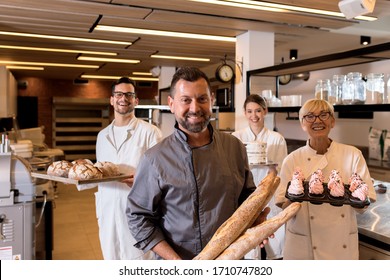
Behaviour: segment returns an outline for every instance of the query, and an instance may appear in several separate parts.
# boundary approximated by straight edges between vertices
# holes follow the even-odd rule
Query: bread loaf
[[[301,206],[300,202],[294,202],[291,204],[281,212],[275,216],[270,219],[265,221],[258,225],[248,229],[235,241],[219,255],[216,259],[219,260],[238,260],[242,258],[251,250],[260,244],[263,240],[267,238],[291,218],[296,215]]]
[[[97,168],[90,164],[76,164],[72,166],[72,167],[69,171],[68,178],[72,179],[81,180],[95,179],[99,179],[103,178],[103,173]]]
[[[103,177],[117,176],[120,175],[119,169],[117,165],[111,162],[107,161],[99,161],[95,163],[94,166],[101,170],[103,174]]]
[[[79,159],[72,161],[73,166],[75,164],[88,164],[93,165],[93,162],[91,160],[87,159]]]
[[[265,202],[268,197],[270,192],[274,193],[278,184],[274,184],[276,173],[273,169],[259,184],[255,191],[247,198],[233,214],[232,216],[221,225],[201,252],[193,260],[210,260],[214,259],[244,232],[247,228],[251,226],[262,210],[266,204]]]
[[[60,160],[62,161],[56,161],[49,165],[47,172],[47,174],[52,176],[67,177],[70,169],[73,165],[69,162],[65,160]]]

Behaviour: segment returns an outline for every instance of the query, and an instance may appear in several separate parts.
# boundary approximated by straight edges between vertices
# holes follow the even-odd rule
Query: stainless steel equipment
[[[390,187],[390,183],[378,181],[373,181],[377,192],[377,198],[376,202],[372,203],[364,213],[357,216],[359,235],[359,243],[360,259],[390,260],[390,218],[389,214],[390,208],[390,192],[386,190]],[[384,190],[383,186],[387,188]]]
[[[53,238],[54,234],[54,228],[53,224],[54,216],[53,212],[54,198],[54,187],[52,181],[46,179],[34,178],[36,190],[36,207],[35,242],[35,257],[40,260],[44,259],[48,260],[52,259],[52,254],[54,242]],[[53,161],[53,157],[33,157],[27,160],[31,166],[31,170],[34,172],[46,172],[47,168]]]
[[[31,172],[29,163],[24,159],[15,155],[10,152],[0,153],[0,260],[21,259],[27,260],[35,258],[35,187]]]

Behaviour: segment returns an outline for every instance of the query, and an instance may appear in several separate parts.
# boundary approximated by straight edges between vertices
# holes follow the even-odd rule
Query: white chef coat
[[[320,260],[333,259],[340,259],[355,260],[359,258],[358,245],[358,231],[355,208],[348,205],[340,207],[336,207],[326,203],[317,205],[306,202],[302,202],[301,207],[296,216],[291,219],[287,222],[284,255],[284,259],[316,259]],[[344,183],[348,183],[348,180],[353,172],[357,172],[367,184],[369,188],[369,195],[371,202],[375,202],[376,196],[366,163],[360,151],[355,147],[343,144],[337,143],[333,141],[327,151],[324,155],[320,155],[308,145],[304,146],[289,154],[284,160],[281,171],[281,180],[280,185],[277,191],[276,202],[280,207],[287,199],[285,195],[287,184],[291,179],[294,171],[299,166],[307,180],[310,178],[311,174],[319,168],[322,170],[326,183],[333,168],[338,170]]]
[[[144,253],[132,245],[136,243],[128,227],[126,214],[127,198],[131,188],[126,184],[119,182],[108,182],[106,183],[99,183],[98,190],[95,194],[96,202],[96,210],[99,228],[99,236],[104,259],[114,260],[145,259],[152,259],[154,255],[150,252]],[[123,139],[114,139],[113,129],[115,120],[98,134],[96,146],[96,155],[97,161],[110,161],[118,165],[121,173],[128,174],[133,174],[144,152],[162,139],[162,133],[157,127],[137,118],[133,117],[127,126],[127,132]]]
[[[272,131],[264,127],[257,136],[251,130],[249,126],[244,129],[231,133],[243,142],[250,142],[255,141],[267,143],[267,160],[278,164],[276,169],[279,171],[282,163],[287,154],[287,147],[286,142],[282,135],[277,132]],[[283,224],[274,234],[274,238],[270,238],[268,244],[265,245],[265,249],[267,254],[267,259],[277,259],[283,257],[284,238],[285,227]],[[254,179],[256,187],[268,173],[269,167],[258,165],[250,166]],[[275,205],[275,196],[273,196],[268,204],[271,210],[271,211],[268,217],[272,217],[281,212],[281,209]],[[260,259],[260,247],[248,253],[244,258],[251,259]]]

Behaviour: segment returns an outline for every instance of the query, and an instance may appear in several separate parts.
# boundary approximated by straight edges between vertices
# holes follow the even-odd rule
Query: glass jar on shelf
[[[318,80],[315,89],[315,97],[316,99],[320,99],[328,101],[328,97],[331,90],[331,86],[330,81],[329,79],[326,79],[322,80]]]
[[[366,77],[366,104],[380,104],[384,103],[385,88],[384,75],[385,74],[377,73],[368,73]]]
[[[345,86],[346,76],[344,75],[333,75],[333,77],[331,85],[331,90],[328,96],[328,101],[333,105],[337,105],[342,103],[342,99],[343,91]]]
[[[362,78],[362,74],[358,72],[351,72],[347,74],[347,76],[343,93],[342,102],[344,104],[364,104],[366,99],[366,87],[365,82]]]

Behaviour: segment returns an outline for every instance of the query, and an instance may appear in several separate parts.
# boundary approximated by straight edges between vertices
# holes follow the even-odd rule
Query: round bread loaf
[[[72,167],[69,171],[68,178],[72,179],[81,180],[96,179],[100,179],[103,177],[103,173],[97,168],[90,164],[76,164],[72,166]]]
[[[95,163],[94,166],[101,170],[103,174],[103,177],[117,176],[121,174],[117,165],[111,162],[107,161],[99,161]]]
[[[88,164],[93,165],[93,162],[91,160],[87,159],[79,159],[72,161],[73,166],[75,164]]]
[[[60,160],[62,161],[56,161],[51,164],[48,168],[47,173],[49,175],[63,177],[68,177],[68,174],[70,169],[73,165],[69,162],[65,160]]]

